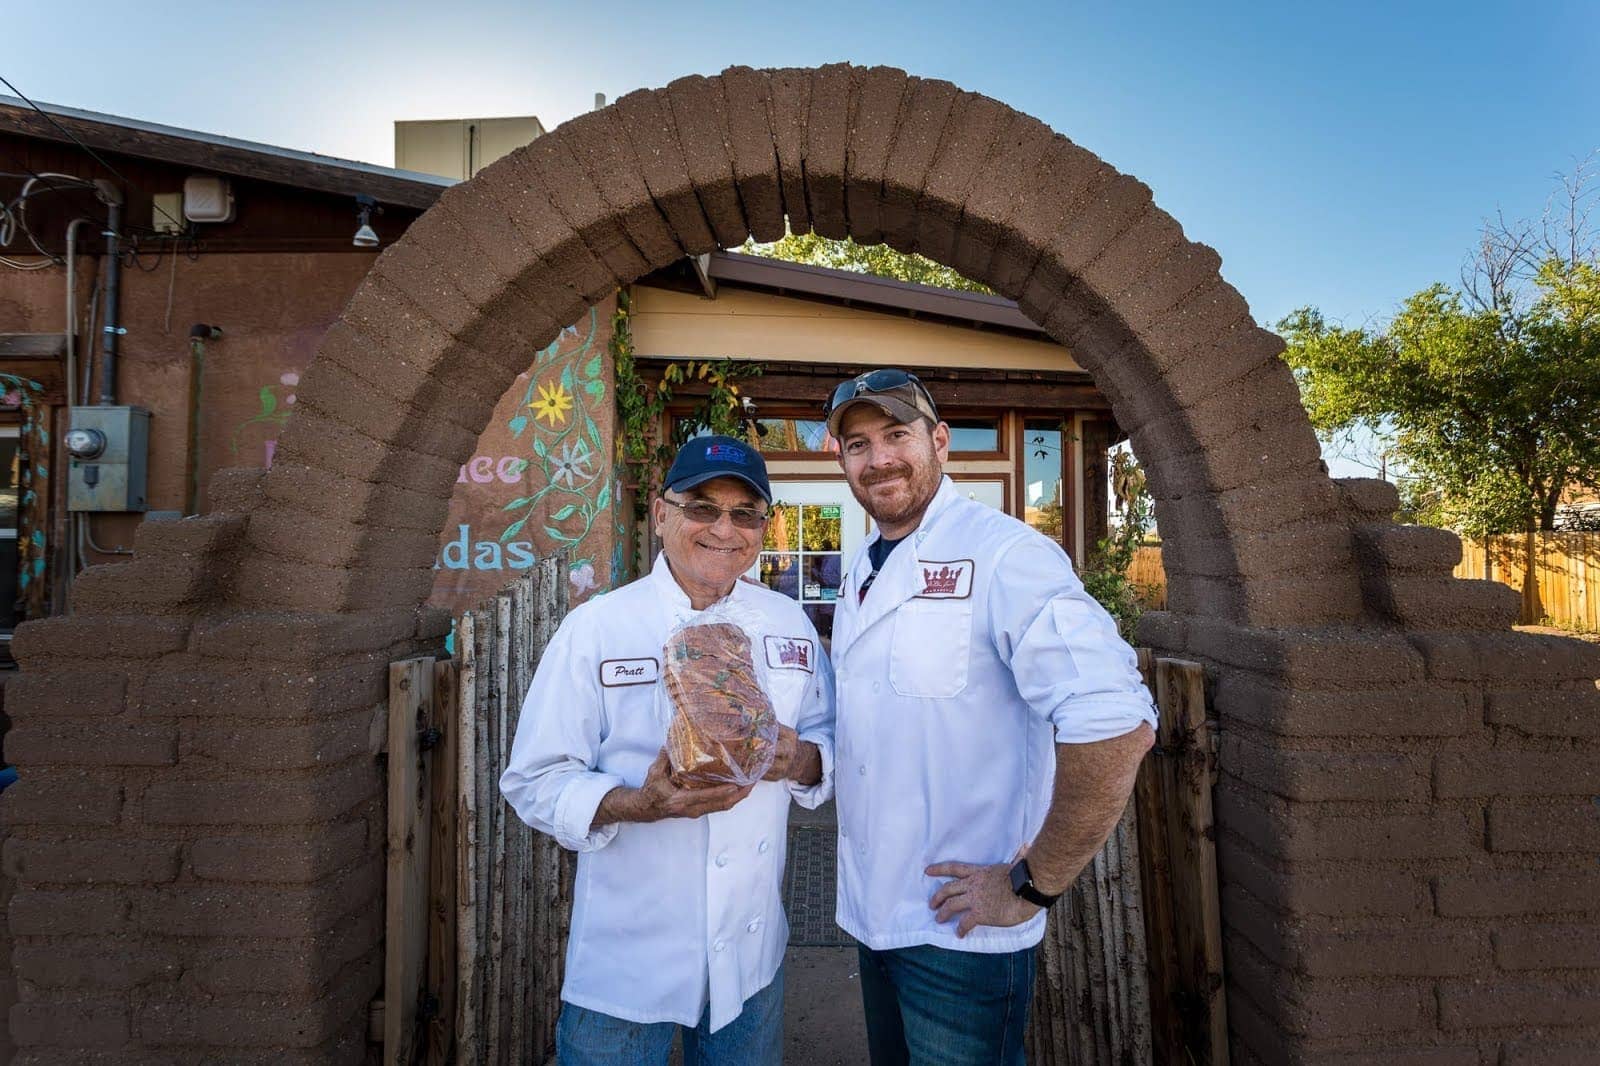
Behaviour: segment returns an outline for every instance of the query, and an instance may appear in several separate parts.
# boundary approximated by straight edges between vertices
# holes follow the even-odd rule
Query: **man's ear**
[[[937,457],[941,463],[947,461],[949,452],[950,438],[950,428],[946,422],[940,421],[934,427],[931,434]]]

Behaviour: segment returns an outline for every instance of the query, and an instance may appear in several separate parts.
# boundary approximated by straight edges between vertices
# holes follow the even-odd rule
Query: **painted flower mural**
[[[535,418],[544,420],[553,428],[566,423],[566,412],[573,407],[572,395],[567,391],[566,383],[562,382],[552,385],[539,385],[539,398],[524,405],[535,412]]]
[[[262,441],[264,465],[270,467],[273,461],[277,437],[286,423],[297,398],[294,389],[299,385],[300,374],[292,369],[281,373],[276,384],[262,385],[258,392],[259,411],[234,427],[230,440],[231,451],[236,457],[239,453],[242,433],[249,427],[257,425],[267,425],[270,437]]]
[[[574,602],[597,588],[595,559],[581,551],[614,500],[611,472],[602,460],[608,453],[596,416],[604,417],[607,395],[603,353],[596,344],[599,321],[597,309],[591,308],[582,327],[572,327],[536,357],[517,411],[505,424],[514,440],[529,442],[533,468],[527,482],[539,487],[502,505],[510,520],[498,537],[502,545],[524,536],[530,522],[536,522],[535,544],[567,549]],[[579,341],[574,349],[562,350],[573,338]]]

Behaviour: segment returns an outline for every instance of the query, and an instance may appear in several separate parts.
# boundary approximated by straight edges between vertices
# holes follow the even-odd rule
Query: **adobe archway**
[[[26,1000],[12,1017],[13,1034],[39,1060],[90,1047],[177,1061],[223,1047],[231,1060],[360,1057],[363,1008],[377,986],[381,814],[371,735],[388,659],[437,642],[446,620],[420,610],[455,473],[528,354],[617,287],[680,258],[797,228],[924,253],[1014,298],[1093,373],[1147,469],[1166,540],[1170,611],[1147,618],[1145,640],[1212,665],[1225,739],[1219,801],[1232,1030],[1241,1061],[1319,1061],[1358,1051],[1487,1050],[1514,1043],[1518,982],[1480,980],[1509,962],[1498,946],[1528,914],[1564,913],[1569,925],[1595,925],[1598,842],[1549,856],[1526,830],[1509,850],[1481,832],[1490,797],[1506,796],[1511,825],[1580,806],[1582,752],[1557,762],[1538,732],[1593,736],[1595,654],[1570,642],[1508,634],[1515,597],[1481,583],[1449,581],[1455,538],[1394,526],[1388,485],[1329,480],[1276,337],[1258,328],[1209,249],[1189,242],[1143,187],[1036,121],[994,101],[891,69],[837,66],[688,78],[574,120],[449,191],[376,265],[306,373],[273,470],[222,475],[209,517],[143,528],[134,562],[83,577],[74,617],[25,626],[14,645],[28,672],[7,694],[25,783],[7,804],[20,827],[6,854],[20,886],[10,914]],[[1571,996],[1589,986],[1571,970],[1534,981]],[[1555,1042],[1596,1038],[1600,1017],[1584,1017]],[[1551,718],[1551,693],[1583,721]]]

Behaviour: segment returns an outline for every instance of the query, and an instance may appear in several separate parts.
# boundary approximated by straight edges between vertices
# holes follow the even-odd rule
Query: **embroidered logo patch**
[[[743,449],[735,445],[719,443],[708,445],[705,451],[705,455],[708,460],[735,463],[746,463],[748,453]]]
[[[812,672],[814,668],[814,644],[809,638],[769,636],[764,637],[768,667],[775,669],[792,669]]]
[[[973,560],[945,561],[923,561],[919,563],[921,586],[916,598],[937,599],[964,599],[970,596],[975,564]]]
[[[620,687],[653,684],[659,679],[660,671],[659,661],[653,657],[614,659],[602,661],[599,668],[599,680],[603,687]]]

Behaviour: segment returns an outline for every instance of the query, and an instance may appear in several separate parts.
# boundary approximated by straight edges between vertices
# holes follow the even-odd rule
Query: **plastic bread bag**
[[[769,769],[776,753],[779,729],[771,698],[764,658],[754,653],[760,642],[759,616],[748,607],[728,598],[692,616],[671,630],[663,650],[663,670],[656,694],[656,708],[665,725],[672,780],[681,787],[708,787],[731,783],[742,787],[760,780]]]

